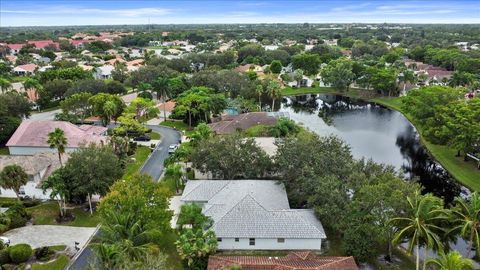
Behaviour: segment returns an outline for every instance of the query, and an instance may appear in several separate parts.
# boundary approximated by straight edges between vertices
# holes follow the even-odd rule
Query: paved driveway
[[[11,230],[3,234],[2,236],[8,237],[13,245],[20,243],[26,243],[32,246],[32,248],[36,248],[45,246],[64,245],[74,247],[75,242],[79,242],[79,248],[83,247],[93,233],[95,232],[96,228],[92,227],[76,227],[68,226],[46,225],[35,225],[31,226],[27,226]]]
[[[161,134],[161,143],[157,145],[157,146],[151,156],[144,164],[140,170],[140,172],[149,174],[153,179],[154,181],[158,181],[163,171],[164,166],[163,165],[165,159],[169,157],[168,151],[169,145],[173,144],[177,144],[181,138],[181,134],[177,131],[171,128],[155,125],[150,125],[147,127],[152,129],[152,130]]]

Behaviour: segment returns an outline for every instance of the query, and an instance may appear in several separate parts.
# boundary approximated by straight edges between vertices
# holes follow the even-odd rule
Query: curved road
[[[163,164],[165,159],[167,159],[169,155],[168,153],[168,149],[171,144],[178,144],[181,139],[181,134],[177,131],[171,128],[155,125],[150,125],[147,127],[160,134],[161,134],[161,142],[157,146],[147,161],[143,165],[140,169],[140,172],[149,174],[155,181],[159,180],[163,172],[164,166]]]

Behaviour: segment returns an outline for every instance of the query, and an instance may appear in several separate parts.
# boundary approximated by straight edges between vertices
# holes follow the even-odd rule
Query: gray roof
[[[312,210],[304,209],[290,209],[286,192],[283,184],[269,180],[192,180],[187,182],[182,198],[182,202],[201,202],[205,203],[203,210],[204,214],[211,217],[214,222],[213,229],[218,237],[241,238],[326,238],[322,225],[316,218]]]

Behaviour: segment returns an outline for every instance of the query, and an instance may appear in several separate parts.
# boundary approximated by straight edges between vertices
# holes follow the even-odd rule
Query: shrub
[[[0,213],[0,233],[2,233],[6,231],[10,228],[11,220],[11,219],[8,215],[4,213]]]
[[[10,261],[9,251],[7,247],[6,249],[4,249],[0,250],[0,265],[2,265],[10,263],[11,259]]]
[[[6,213],[10,219],[11,221],[9,228],[10,229],[12,229],[25,226],[25,225],[30,218],[30,215],[26,212],[25,208],[26,207],[21,204],[15,204],[6,211]]]
[[[17,245],[11,246],[9,249],[9,256],[12,262],[16,264],[21,264],[19,263],[27,262],[32,255],[33,255],[33,251],[29,244],[18,244]]]
[[[48,261],[52,256],[55,252],[48,247],[47,246],[43,246],[45,247],[38,248],[34,251],[36,259],[42,261]]]

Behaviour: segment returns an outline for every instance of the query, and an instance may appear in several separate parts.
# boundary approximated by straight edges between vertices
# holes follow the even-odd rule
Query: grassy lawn
[[[148,136],[153,140],[160,140],[161,136],[159,133],[155,132],[152,131],[152,132],[145,134]]]
[[[179,131],[183,131],[186,136],[190,135],[193,131],[193,128],[191,128],[185,123],[181,121],[174,121],[168,120],[160,123],[160,125],[161,125],[177,129]]]
[[[49,248],[54,251],[64,251],[66,249],[66,245],[57,245],[55,246],[50,246]]]
[[[148,157],[149,156],[151,152],[149,148],[144,146],[138,146],[135,155],[134,154],[135,162],[133,163],[128,163],[126,166],[125,172],[124,176],[129,176],[137,172]]]
[[[476,169],[476,165],[473,161],[467,162],[463,161],[463,157],[456,157],[456,150],[444,145],[436,145],[429,142],[421,135],[421,140],[423,144],[435,159],[456,179],[464,185],[475,191],[480,191],[480,170]],[[291,95],[295,95],[315,93],[338,94],[356,98],[360,98],[380,104],[400,112],[416,127],[420,134],[422,134],[421,128],[415,124],[415,120],[401,110],[402,97],[396,97],[392,98],[388,97],[382,97],[365,95],[363,91],[359,89],[351,89],[346,93],[341,93],[329,87],[323,87],[321,88],[284,88],[281,93],[286,96]]]
[[[59,212],[58,204],[55,202],[48,202],[32,207],[26,209],[32,215],[33,225],[57,225],[55,218],[58,216]],[[74,215],[76,217],[73,221],[61,224],[66,226],[89,227],[95,227],[99,223],[99,219],[95,211],[92,217],[89,213],[80,208],[76,208],[70,210]]]
[[[39,264],[37,263],[33,264],[31,269],[34,270],[62,270],[66,267],[70,260],[69,259],[66,255],[60,255],[57,259],[51,262],[43,264]]]
[[[9,151],[8,147],[0,147],[0,155],[9,155]]]

